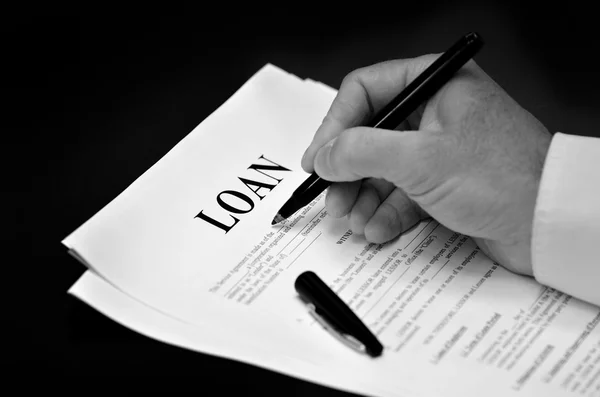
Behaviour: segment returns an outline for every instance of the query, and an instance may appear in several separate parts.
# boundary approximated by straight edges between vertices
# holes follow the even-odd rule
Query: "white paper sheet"
[[[359,236],[349,234],[347,221],[326,216],[323,195],[282,226],[270,227],[271,218],[296,187],[307,177],[299,168],[300,159],[336,92],[267,64],[230,99],[117,198],[63,241],[112,285],[97,286],[100,281],[88,274],[71,291],[108,315],[145,334],[178,345],[247,362],[334,387],[370,395],[538,395],[593,395],[600,386],[600,332],[597,326],[600,310],[509,272],[489,260],[471,240],[428,219],[386,246],[368,244]],[[294,291],[293,281],[304,270],[314,270],[340,295],[378,336],[386,348],[382,357],[374,360],[347,349],[314,323]],[[124,317],[103,299],[109,301],[123,299],[132,302],[129,316]],[[144,319],[162,320],[148,329]],[[101,294],[86,293],[95,288],[103,290]]]

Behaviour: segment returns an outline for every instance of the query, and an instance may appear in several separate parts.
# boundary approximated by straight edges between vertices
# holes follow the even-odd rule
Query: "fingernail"
[[[330,141],[320,148],[316,155],[315,160],[315,169],[318,169],[318,172],[324,177],[331,175],[332,171],[330,163],[330,154],[332,146],[335,142],[336,138],[335,138]]]

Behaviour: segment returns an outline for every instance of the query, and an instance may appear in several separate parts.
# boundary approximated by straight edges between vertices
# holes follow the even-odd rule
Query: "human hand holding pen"
[[[420,220],[431,216],[450,229],[473,237],[485,253],[504,266],[518,273],[532,275],[530,246],[534,209],[541,172],[551,136],[543,125],[516,102],[472,61],[460,70],[454,78],[395,131],[357,127],[388,102],[437,58],[436,54],[412,59],[389,61],[354,71],[345,78],[322,124],[317,131],[302,160],[302,166],[306,172],[316,171],[319,176],[333,182],[328,191],[326,202],[328,213],[336,217],[349,216],[351,229],[358,234],[364,234],[368,241],[382,243],[391,240]]]

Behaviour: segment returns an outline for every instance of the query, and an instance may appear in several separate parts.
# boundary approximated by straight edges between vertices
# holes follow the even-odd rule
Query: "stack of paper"
[[[423,396],[598,395],[600,391],[600,309],[540,285],[531,279],[510,273],[487,258],[471,240],[428,219],[389,244],[374,245],[349,232],[347,220],[327,216],[323,195],[282,225],[269,225],[275,213],[307,175],[300,168],[300,159],[335,95],[335,90],[316,82],[297,78],[269,64],[263,67],[225,103],[115,199],[63,241],[73,255],[90,268],[69,291],[109,317],[145,335],[175,345],[244,362],[339,389],[373,396]],[[295,278],[306,269],[316,272],[358,315],[386,347],[382,356],[375,359],[359,354],[340,343],[313,320],[294,288]]]

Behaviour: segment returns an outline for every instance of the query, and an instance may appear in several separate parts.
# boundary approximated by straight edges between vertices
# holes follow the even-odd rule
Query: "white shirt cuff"
[[[540,184],[534,217],[532,241],[532,260],[534,277],[541,283],[578,298],[600,306],[600,139],[556,133],[553,138],[548,152]]]

